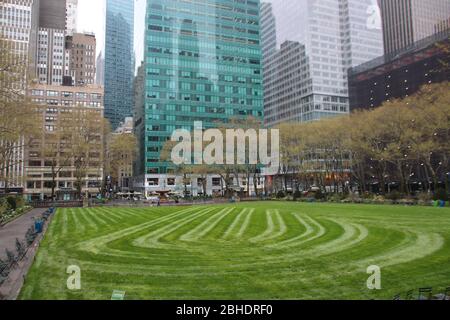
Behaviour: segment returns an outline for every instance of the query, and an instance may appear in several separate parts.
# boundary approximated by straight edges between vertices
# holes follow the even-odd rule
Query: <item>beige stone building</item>
[[[104,108],[103,103],[103,88],[98,86],[73,87],[69,86],[56,86],[39,84],[31,87],[29,93],[34,102],[44,106],[42,113],[44,123],[41,137],[37,137],[30,148],[25,153],[25,197],[29,200],[42,200],[51,199],[53,182],[55,181],[55,195],[58,200],[73,200],[76,195],[76,181],[74,160],[64,156],[68,152],[64,145],[64,141],[57,142],[59,146],[55,146],[55,135],[60,132],[58,126],[62,116],[78,111],[89,112],[98,119],[103,119]],[[103,150],[104,140],[102,128],[98,124],[98,132],[92,142],[97,144],[89,152],[89,162],[82,181],[82,191],[84,195],[87,191],[91,197],[100,193],[103,179]],[[48,147],[58,153],[58,157],[50,159],[45,151]]]
[[[72,77],[73,85],[78,86],[87,85],[91,85],[95,83],[96,73],[96,40],[95,35],[87,33],[74,33],[74,34],[66,37],[66,51],[68,51],[70,76]]]

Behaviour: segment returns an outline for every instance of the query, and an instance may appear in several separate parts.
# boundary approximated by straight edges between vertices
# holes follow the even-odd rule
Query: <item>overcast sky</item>
[[[105,0],[78,0],[78,32],[91,32],[95,33],[97,41],[97,54],[101,51],[103,51],[104,41],[106,5]],[[146,0],[128,0],[131,1],[135,1],[135,39],[136,67],[138,67],[143,58],[143,54],[145,25],[145,20]]]

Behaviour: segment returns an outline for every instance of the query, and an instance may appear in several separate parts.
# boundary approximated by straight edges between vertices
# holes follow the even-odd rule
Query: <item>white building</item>
[[[77,32],[78,9],[78,0],[66,0],[66,31],[68,35],[72,35]]]

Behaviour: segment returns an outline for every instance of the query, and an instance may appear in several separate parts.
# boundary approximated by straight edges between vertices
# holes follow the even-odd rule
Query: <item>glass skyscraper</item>
[[[383,46],[381,24],[378,7],[375,0],[266,0],[262,5],[261,23],[264,63],[265,123],[269,126],[288,121],[310,121],[349,113],[348,88],[348,69],[370,60],[383,54]]]
[[[126,0],[106,0],[106,19],[104,81],[105,89],[105,116],[111,123],[114,129],[118,127],[125,117],[132,116],[133,110],[133,99],[134,61],[134,1]]]
[[[145,54],[145,120],[145,140],[142,145],[145,150],[145,186],[172,186],[174,172],[169,163],[160,160],[160,151],[175,129],[193,130],[194,121],[203,121],[203,128],[211,128],[232,118],[246,119],[251,116],[262,120],[263,113],[262,62],[259,19],[260,5],[259,0],[195,0],[191,1],[171,0],[147,0]]]

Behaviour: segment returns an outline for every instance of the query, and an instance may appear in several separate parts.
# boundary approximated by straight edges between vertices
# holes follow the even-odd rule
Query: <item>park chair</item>
[[[442,293],[438,294],[433,297],[434,300],[450,300],[450,287],[447,287],[444,293]]]
[[[432,289],[431,287],[427,287],[425,288],[420,288],[419,291],[418,300],[432,300]]]
[[[111,300],[124,300],[125,298],[126,291],[125,293],[125,291],[115,290],[114,290],[112,295]]]
[[[410,291],[407,291],[405,296],[405,300],[412,300],[413,298],[413,292],[415,291],[411,290],[408,290]]]
[[[401,300],[400,295],[401,294],[398,294],[393,297],[393,301],[397,301]]]

